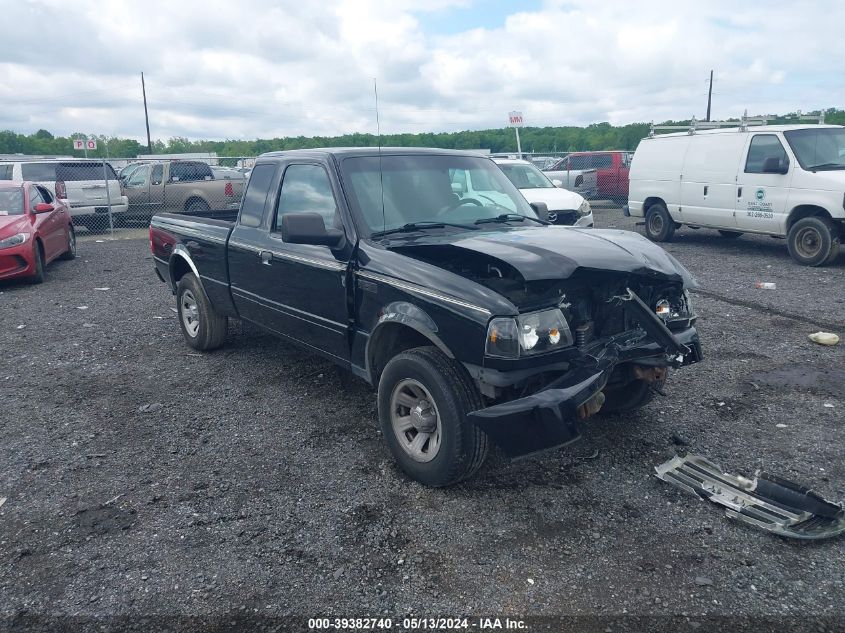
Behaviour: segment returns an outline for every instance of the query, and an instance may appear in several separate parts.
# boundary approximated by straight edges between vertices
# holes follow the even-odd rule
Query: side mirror
[[[49,203],[42,202],[37,204],[34,209],[34,213],[45,213],[53,211],[55,208],[53,204]]]
[[[539,219],[548,222],[549,220],[549,213],[547,204],[543,202],[534,202],[529,204],[535,211],[537,214]]]
[[[552,183],[554,186],[559,188],[563,186],[563,184],[561,180],[557,179],[553,179],[552,182]]]
[[[781,159],[775,156],[771,156],[766,158],[763,164],[762,172],[772,174],[785,174],[788,172],[789,162],[787,158],[784,161],[781,165]]]
[[[287,243],[322,245],[332,248],[337,248],[343,244],[345,237],[344,233],[338,229],[326,229],[323,218],[319,213],[311,212],[307,213],[290,213],[282,216],[281,229],[282,239]]]

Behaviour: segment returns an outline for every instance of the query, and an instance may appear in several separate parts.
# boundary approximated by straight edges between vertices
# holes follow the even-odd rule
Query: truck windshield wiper
[[[514,213],[506,213],[490,218],[482,218],[475,221],[475,225],[487,223],[504,223],[510,221],[523,221],[527,219],[542,224],[551,224],[539,219]]]
[[[477,230],[477,227],[472,225],[448,222],[434,221],[421,221],[404,224],[403,226],[387,230],[372,232],[370,237],[380,237],[393,234],[413,232],[420,230],[434,228],[443,228],[447,226],[461,228],[471,230]]]
[[[817,170],[824,170],[845,169],[845,164],[829,162],[825,163],[808,167],[808,170],[814,171]]]

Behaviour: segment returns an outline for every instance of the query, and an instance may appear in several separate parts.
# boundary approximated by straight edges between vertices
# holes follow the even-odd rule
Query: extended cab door
[[[248,254],[230,258],[230,274],[236,305],[245,318],[251,318],[241,311],[241,305],[252,304],[249,309],[254,321],[338,361],[348,362],[350,355],[349,339],[350,325],[346,282],[352,239],[351,223],[347,222],[339,186],[330,175],[326,165],[315,161],[302,161],[283,165],[280,183],[277,175],[266,199],[267,213],[260,229],[248,233],[237,226],[230,240],[230,251],[237,249]],[[347,236],[346,245],[336,252],[325,246],[285,243],[280,233],[281,219],[286,213],[315,213],[322,215],[327,228],[340,228]],[[257,173],[253,170],[244,202],[245,206],[250,198]]]
[[[150,202],[150,173],[151,167],[147,164],[136,169],[131,175],[124,185],[124,194],[128,197],[129,211],[132,215],[142,216],[148,213]]]
[[[738,229],[743,230],[783,235],[785,231],[786,219],[788,213],[787,202],[794,167],[791,162],[780,138],[776,134],[763,132],[750,135],[745,153],[742,168],[737,177],[736,220]]]

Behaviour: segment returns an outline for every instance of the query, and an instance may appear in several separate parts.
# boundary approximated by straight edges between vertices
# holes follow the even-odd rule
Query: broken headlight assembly
[[[559,308],[523,314],[515,318],[507,317],[492,318],[488,327],[485,354],[490,357],[511,359],[553,351],[572,345],[573,341],[572,335],[565,317]]]
[[[681,297],[676,297],[674,301],[666,298],[662,298],[657,301],[654,307],[655,314],[664,320],[682,318],[687,318],[693,315],[692,303],[689,291],[685,289]]]

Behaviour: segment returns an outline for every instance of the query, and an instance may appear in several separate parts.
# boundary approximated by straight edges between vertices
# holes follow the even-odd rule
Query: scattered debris
[[[672,439],[673,443],[679,446],[689,446],[689,441],[684,437],[675,431],[672,435]]]
[[[77,309],[82,310],[87,310],[88,308],[88,306],[77,306]]]
[[[106,241],[104,240],[95,240],[95,243],[103,243]]]
[[[777,425],[776,423],[776,428],[786,428],[789,426],[783,423],[778,423]]]
[[[106,291],[110,290],[110,287],[95,287],[94,290],[97,291]]]
[[[825,403],[822,405],[826,408],[835,408],[835,405],[831,403]]]
[[[823,332],[819,331],[809,335],[809,339],[814,342],[822,345],[831,346],[836,345],[840,339],[838,335],[831,333]]]
[[[684,457],[675,457],[655,469],[658,478],[727,508],[727,516],[782,536],[803,539],[822,539],[845,533],[845,511],[841,505],[829,502],[809,489],[779,477],[758,472],[753,480],[724,473],[719,466],[700,456],[690,455]]]
[[[535,583],[535,581],[531,578],[527,578],[527,581],[529,585],[534,585]]]
[[[701,587],[708,586],[712,586],[714,582],[710,578],[703,576],[697,576],[694,581],[696,585]]]
[[[148,404],[144,404],[139,407],[139,412],[154,412],[159,410],[163,408],[163,403],[150,403]]]
[[[154,316],[153,318],[158,320],[162,320],[165,318],[160,316],[159,316]]]
[[[5,503],[7,501],[7,497],[0,497],[0,507],[2,507]]]
[[[172,307],[169,309],[173,312],[178,314],[178,312],[176,308]]]
[[[91,323],[84,323],[83,322],[82,327],[87,328],[91,328],[95,327],[95,324]]]
[[[775,290],[776,288],[776,283],[770,282],[758,282],[755,284],[755,288],[760,289],[768,289]]]
[[[27,326],[25,324],[21,324],[16,327],[17,330],[21,330],[26,328]]]

